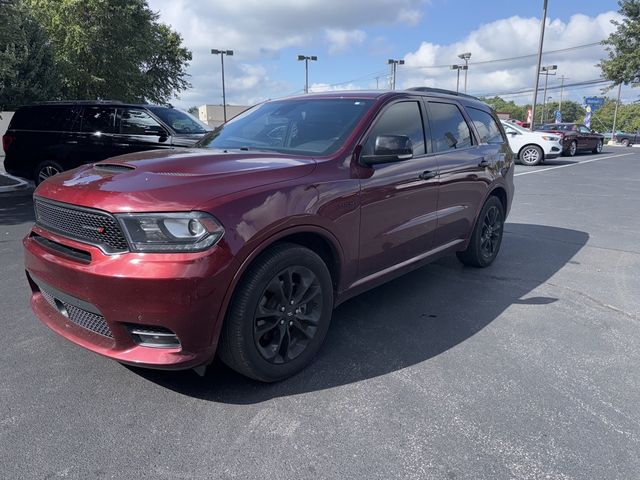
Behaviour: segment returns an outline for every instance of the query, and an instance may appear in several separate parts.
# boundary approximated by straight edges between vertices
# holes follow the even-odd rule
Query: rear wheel
[[[266,382],[278,381],[294,375],[308,364],[320,349],[329,326],[333,307],[333,288],[329,270],[321,258],[311,250],[294,244],[281,244],[273,247],[255,261],[236,290],[224,325],[218,351],[221,358],[228,366],[242,374],[254,379]]]
[[[630,145],[629,139],[626,139],[626,138],[622,140],[621,143],[622,146],[627,147]]]
[[[504,208],[501,201],[495,195],[488,198],[482,209],[476,223],[468,246],[466,250],[457,253],[458,259],[466,265],[477,267],[487,267],[495,260],[500,248],[503,234],[504,222]]]
[[[40,163],[37,167],[35,171],[34,180],[36,185],[38,185],[48,178],[52,176],[60,173],[64,170],[62,166],[56,162],[52,161],[45,161]]]
[[[593,150],[593,153],[601,153],[603,148],[603,140],[598,140],[597,144],[596,145]]]
[[[533,166],[537,165],[543,161],[544,154],[541,148],[536,145],[527,145],[522,148],[519,154],[519,158],[521,163],[528,166]]]

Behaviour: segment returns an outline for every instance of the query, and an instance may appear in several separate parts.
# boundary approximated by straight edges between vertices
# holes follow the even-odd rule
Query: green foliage
[[[634,103],[635,104],[619,105],[616,123],[616,130],[628,132],[635,132],[640,130],[640,104]],[[616,100],[607,99],[602,107],[592,114],[591,121],[591,127],[601,132],[611,132],[613,124]]]
[[[610,58],[602,60],[601,65],[604,77],[617,84],[621,83],[637,85],[640,81],[640,0],[619,0],[619,13],[625,17],[622,22],[612,21],[617,28],[603,43],[607,48]]]
[[[40,100],[49,100],[58,98],[60,92],[57,71],[54,62],[52,50],[44,31],[22,4],[12,0],[0,0],[0,109],[7,109],[22,104]]]
[[[528,106],[521,106],[517,105],[512,101],[506,101],[500,97],[497,96],[492,98],[479,98],[483,101],[492,107],[496,112],[501,113],[508,113],[510,116],[510,118],[526,121],[527,113]]]
[[[198,117],[199,113],[199,111],[198,106],[192,106],[187,110],[190,114],[195,116]]]
[[[586,112],[580,104],[574,101],[564,100],[562,103],[562,122],[575,122],[579,123],[583,122]],[[544,109],[545,116],[544,117],[544,123],[553,123],[555,119],[554,114],[559,106],[559,102],[552,101],[546,103],[546,109]],[[537,121],[539,120],[539,116],[543,109],[542,105],[538,105],[536,113]]]
[[[182,46],[182,37],[168,26],[158,21],[159,15],[152,11],[145,0],[0,0],[0,103],[18,104],[45,99],[114,99],[133,102],[167,103],[172,96],[189,87],[186,69],[192,57],[190,51]]]

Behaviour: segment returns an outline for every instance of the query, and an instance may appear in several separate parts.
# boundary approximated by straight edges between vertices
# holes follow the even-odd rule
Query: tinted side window
[[[120,119],[120,134],[139,135],[158,135],[158,131],[162,128],[158,122],[146,112],[140,109],[122,109]]]
[[[505,141],[495,120],[492,115],[482,110],[469,107],[467,111],[468,114],[475,126],[480,138],[480,143],[499,144],[504,143]]]
[[[418,102],[414,101],[409,101],[394,104],[385,110],[381,116],[379,116],[365,143],[363,150],[363,155],[372,155],[374,152],[375,138],[380,135],[404,135],[409,137],[412,142],[414,156],[425,154],[425,143],[422,117]]]
[[[40,106],[26,107],[18,110],[12,119],[11,124],[11,128],[26,130],[51,131],[69,131],[78,113],[78,108],[70,105],[61,105],[59,106]]]
[[[85,107],[83,111],[81,127],[81,131],[84,132],[95,133],[93,132],[111,133],[115,133],[115,108],[105,107]]]
[[[450,150],[466,148],[472,145],[471,135],[469,127],[457,106],[453,104],[436,102],[429,102],[430,124],[432,132],[432,143],[434,152],[442,152]]]

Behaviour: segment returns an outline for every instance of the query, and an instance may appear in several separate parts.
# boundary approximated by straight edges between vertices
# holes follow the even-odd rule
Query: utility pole
[[[545,82],[543,100],[543,108],[541,116],[541,123],[545,123],[543,118],[545,114],[546,106],[546,99],[548,80],[548,75],[556,75],[556,73],[551,73],[549,72],[557,70],[557,65],[548,65],[542,67],[543,74],[545,75]],[[532,119],[536,118],[532,116]]]
[[[471,52],[467,52],[458,55],[458,58],[462,59],[465,61],[465,65],[463,69],[465,71],[464,84],[464,92],[467,93],[467,80],[468,66],[468,62],[471,56]]]
[[[317,56],[312,56],[298,55],[297,58],[298,61],[305,61],[305,87],[304,91],[306,95],[307,94],[309,90],[308,83],[309,85],[308,76],[308,63],[310,60],[313,61],[317,61]]]
[[[403,60],[388,59],[388,64],[391,65],[392,72],[391,73],[391,90],[395,90],[396,86],[396,69],[397,65],[404,65],[405,61]]]
[[[614,112],[614,114],[612,132],[612,136],[611,141],[613,142],[614,137],[615,135],[617,118],[618,108],[620,101],[621,91],[622,81],[618,86],[618,90],[616,104]]]
[[[229,56],[233,56],[234,53],[233,50],[224,50],[212,49],[210,54],[219,54],[221,59],[222,84],[223,102],[223,108],[224,124],[227,120],[226,107],[225,83],[224,66],[224,57],[225,55]]]
[[[539,46],[537,58],[537,65],[535,79],[534,94],[532,106],[532,114],[531,119],[530,130],[534,131],[535,115],[537,97],[537,93],[539,85],[539,80],[543,47],[545,27],[546,21],[548,0],[543,0],[543,10],[541,22],[539,42]]]

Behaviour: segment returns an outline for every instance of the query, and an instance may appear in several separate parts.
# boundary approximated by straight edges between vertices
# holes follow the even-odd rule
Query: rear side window
[[[482,110],[470,107],[468,107],[467,112],[475,126],[480,138],[480,143],[497,144],[501,144],[505,142],[501,132],[493,116]]]
[[[83,111],[81,127],[81,131],[91,133],[99,132],[104,133],[115,133],[115,108],[96,106],[98,107],[85,107]]]
[[[425,147],[423,123],[419,105],[416,101],[409,101],[394,104],[387,108],[377,120],[364,145],[363,150],[363,155],[372,155],[374,151],[375,138],[380,135],[402,135],[407,136],[411,139],[413,146],[413,152],[414,156],[425,155]]]
[[[470,129],[458,107],[454,104],[435,102],[429,102],[429,112],[430,124],[432,135],[432,146],[435,153],[442,152],[470,147],[472,143]]]
[[[27,107],[18,110],[11,120],[11,129],[46,131],[70,131],[78,113],[78,107],[68,105],[39,106]]]

